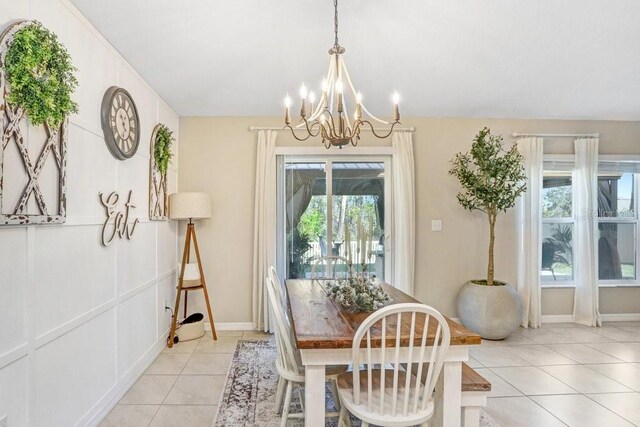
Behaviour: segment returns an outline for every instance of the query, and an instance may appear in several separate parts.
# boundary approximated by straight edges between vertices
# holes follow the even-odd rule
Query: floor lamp
[[[210,197],[207,193],[191,192],[172,193],[169,198],[169,215],[171,219],[178,220],[188,220],[181,265],[174,311],[172,321],[168,345],[170,348],[173,346],[182,291],[185,291],[185,317],[188,292],[201,289],[203,291],[212,333],[213,339],[217,341],[217,337],[204,274],[193,220],[202,219],[207,219],[211,217],[211,202]],[[189,263],[192,241],[193,243],[200,279],[200,283],[195,286],[184,287],[185,267]]]

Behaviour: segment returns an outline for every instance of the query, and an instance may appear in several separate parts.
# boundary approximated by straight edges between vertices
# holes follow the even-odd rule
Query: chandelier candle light
[[[316,106],[316,95],[303,84],[300,89],[301,104],[300,113],[300,123],[291,127],[291,98],[287,95],[285,99],[285,127],[290,129],[294,137],[299,141],[304,141],[312,137],[320,136],[324,145],[327,149],[333,146],[342,147],[350,143],[355,147],[359,142],[361,129],[364,125],[368,125],[373,134],[378,138],[386,138],[391,135],[395,126],[400,123],[399,107],[399,95],[396,91],[392,96],[393,106],[392,122],[388,122],[378,118],[369,112],[362,101],[362,94],[355,89],[341,55],[346,51],[338,42],[338,9],[337,0],[334,0],[334,26],[335,40],[334,45],[329,51],[331,58],[327,76],[322,83],[320,98]],[[350,96],[355,102],[353,121],[349,118],[346,95]],[[373,126],[372,121],[389,126],[388,132],[384,134],[378,134]],[[296,134],[296,130],[303,130],[306,134],[301,137]],[[345,81],[348,94],[345,93]]]

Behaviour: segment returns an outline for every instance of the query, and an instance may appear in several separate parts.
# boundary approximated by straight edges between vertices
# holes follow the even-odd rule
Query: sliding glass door
[[[385,218],[389,223],[390,185],[387,179],[389,162],[387,158],[343,157],[336,156],[326,159],[284,156],[280,161],[279,203],[278,216],[281,247],[278,252],[282,258],[279,263],[287,278],[309,278],[313,261],[325,256],[340,256],[350,261],[356,271],[383,281],[390,265],[387,254],[391,252],[387,245],[389,232],[385,227]],[[346,276],[348,268],[345,263],[338,263],[333,271],[324,271],[325,266],[320,267],[320,275]]]

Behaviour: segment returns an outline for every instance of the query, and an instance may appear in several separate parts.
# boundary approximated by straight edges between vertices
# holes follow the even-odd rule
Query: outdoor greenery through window
[[[384,162],[356,161],[338,161],[316,162],[285,161],[285,193],[287,278],[311,278],[312,264],[324,256],[341,256],[352,264],[354,270],[384,280],[385,264],[384,253],[384,225],[385,203]],[[345,277],[349,270],[346,262],[341,261],[331,266],[320,264],[316,267],[316,277]]]
[[[543,178],[542,203],[543,232],[542,241],[541,278],[542,282],[552,282],[556,284],[569,283],[573,281],[574,273],[573,252],[573,231],[574,227],[573,208],[573,191],[571,171],[545,171]]]
[[[592,215],[597,218],[598,228],[596,239],[598,258],[598,277],[601,284],[615,284],[632,285],[638,283],[637,277],[638,253],[637,247],[638,237],[638,183],[640,179],[640,163],[633,161],[600,161],[597,182],[597,212],[573,212],[573,200],[572,163],[544,161],[544,168],[542,198],[542,242],[541,279],[544,284],[573,284],[574,272],[573,245],[574,217],[578,215]]]

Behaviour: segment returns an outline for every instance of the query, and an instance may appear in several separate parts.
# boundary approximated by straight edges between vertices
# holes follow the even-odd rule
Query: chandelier
[[[327,149],[334,145],[340,148],[350,143],[355,146],[359,143],[361,129],[366,125],[377,138],[386,138],[391,135],[395,126],[400,123],[400,118],[398,106],[400,96],[395,91],[392,97],[393,105],[392,122],[381,120],[369,112],[362,101],[362,94],[355,89],[348,72],[344,61],[341,56],[346,50],[338,43],[338,0],[334,0],[334,25],[335,41],[334,45],[329,51],[331,58],[327,75],[322,84],[320,97],[317,105],[315,92],[309,92],[303,82],[300,91],[301,103],[299,124],[291,126],[291,99],[288,95],[285,99],[285,127],[290,129],[295,139],[301,141],[320,136],[324,145]],[[377,133],[372,122],[377,122],[387,127],[382,134]],[[354,101],[355,105],[351,120],[348,110],[348,98]],[[297,136],[296,130],[304,131],[304,136]]]

